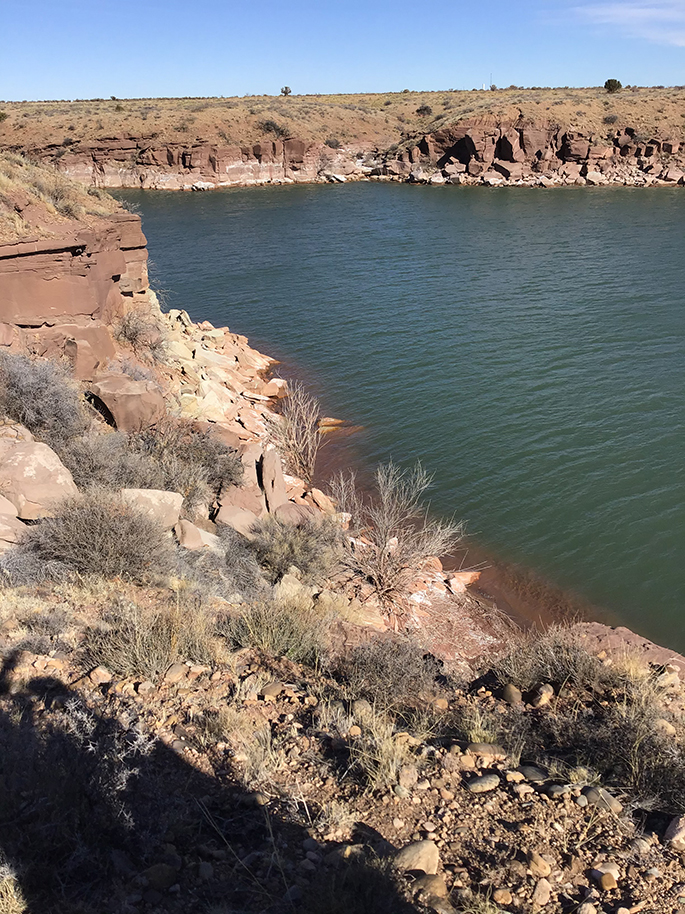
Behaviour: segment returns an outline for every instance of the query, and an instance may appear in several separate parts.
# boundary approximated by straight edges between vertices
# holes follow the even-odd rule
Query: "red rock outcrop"
[[[386,162],[378,174],[420,183],[478,183],[493,184],[512,183],[549,185],[554,184],[685,184],[685,157],[681,152],[685,146],[680,140],[639,136],[633,128],[627,127],[617,132],[612,139],[564,129],[551,123],[502,122],[488,116],[472,120],[466,119],[423,136],[414,147],[406,149],[397,157]]]
[[[111,329],[129,309],[135,308],[145,301],[148,293],[147,248],[139,217],[130,213],[120,212],[99,220],[92,226],[77,223],[74,229],[45,238],[19,241],[0,245],[0,345],[42,356],[70,358],[77,379],[91,380],[98,369],[114,357],[115,349]]]
[[[54,145],[30,150],[31,154],[45,162],[57,165],[64,173],[83,184],[104,187],[123,187],[200,190],[221,186],[238,186],[271,183],[309,183],[317,181],[338,182],[365,175],[370,169],[356,153],[343,148],[334,150],[324,145],[295,137],[275,140],[265,140],[249,146],[207,144],[199,142],[185,146],[177,144],[159,145],[159,141],[151,137],[103,137],[95,143],[74,144],[66,154],[62,146]]]

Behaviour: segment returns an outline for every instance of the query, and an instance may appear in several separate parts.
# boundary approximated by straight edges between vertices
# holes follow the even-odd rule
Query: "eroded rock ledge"
[[[398,146],[387,149],[351,145],[334,148],[299,137],[265,141],[244,146],[197,142],[186,145],[171,143],[160,145],[156,138],[132,135],[104,137],[92,142],[77,142],[67,147],[59,143],[28,150],[44,162],[55,164],[71,177],[84,184],[105,187],[199,190],[228,186],[292,183],[341,183],[353,180],[392,180],[416,183],[548,186],[567,184],[651,186],[685,184],[685,140],[679,136],[644,135],[628,124],[602,136],[545,122],[506,121],[490,116],[463,120],[422,136],[408,137]]]

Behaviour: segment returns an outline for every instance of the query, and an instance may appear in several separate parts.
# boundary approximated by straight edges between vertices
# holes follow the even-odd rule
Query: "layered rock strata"
[[[638,186],[685,184],[685,137],[645,135],[629,125],[601,135],[544,121],[503,121],[491,115],[472,119],[463,119],[435,131],[403,140],[398,149],[383,150],[356,144],[334,148],[299,137],[265,141],[245,146],[222,146],[201,142],[185,145],[176,143],[160,144],[156,137],[134,136],[103,137],[93,142],[77,142],[66,148],[60,143],[28,150],[40,159],[53,164],[83,184],[107,187],[202,190],[219,187],[290,183],[342,183],[353,180],[390,180],[416,183],[554,186],[560,184],[625,184]]]
[[[658,184],[685,185],[685,143],[682,139],[640,135],[635,128],[627,126],[606,137],[564,129],[551,124],[514,122],[504,123],[486,118],[472,121],[464,120],[424,136],[413,146],[407,146],[397,159],[385,163],[383,172],[396,178],[418,183],[484,184],[494,186],[506,184],[552,186],[562,184],[598,185],[613,184],[644,186]]]

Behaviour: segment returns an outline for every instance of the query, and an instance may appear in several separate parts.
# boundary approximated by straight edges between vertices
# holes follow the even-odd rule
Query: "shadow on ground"
[[[126,914],[147,911],[224,914],[244,912],[306,912],[310,914],[402,914],[416,910],[405,900],[391,871],[363,857],[350,864],[303,866],[303,842],[310,838],[305,828],[287,818],[287,800],[274,800],[264,807],[241,785],[232,768],[206,774],[138,727],[136,704],[118,705],[116,718],[95,712],[83,695],[52,677],[37,677],[17,685],[13,674],[18,656],[10,654],[4,661],[0,675],[0,911],[9,914]],[[16,888],[16,902],[8,887]]]

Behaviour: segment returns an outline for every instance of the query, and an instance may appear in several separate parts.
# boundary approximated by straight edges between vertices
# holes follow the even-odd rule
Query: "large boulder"
[[[161,490],[145,489],[131,489],[121,489],[121,496],[123,501],[130,506],[148,515],[166,529],[170,530],[178,524],[181,509],[183,502],[183,495],[179,493]]]
[[[63,498],[78,495],[78,490],[69,471],[62,463],[57,454],[45,444],[38,442],[0,438],[0,477],[3,483],[3,493],[6,499],[14,505],[17,516],[23,520],[33,520],[48,516],[52,513],[53,506]]]
[[[17,517],[17,511],[14,505],[7,499],[0,495],[0,554],[6,551],[16,545],[27,528]]]
[[[221,540],[217,535],[204,530],[198,527],[186,519],[182,519],[173,527],[180,546],[191,551],[198,551],[202,549],[207,548],[217,551],[221,550]]]
[[[166,411],[164,398],[158,386],[150,381],[137,381],[124,374],[110,374],[101,376],[89,387],[89,394],[104,406],[118,429],[124,432],[136,432],[148,428],[164,418]]]
[[[264,453],[262,464],[262,486],[266,498],[267,508],[272,515],[277,509],[288,501],[285,482],[280,457],[276,449],[272,448]]]
[[[218,525],[229,526],[237,532],[249,539],[253,537],[252,529],[257,520],[257,516],[252,512],[248,510],[228,505],[223,505],[217,515],[215,520]]]

